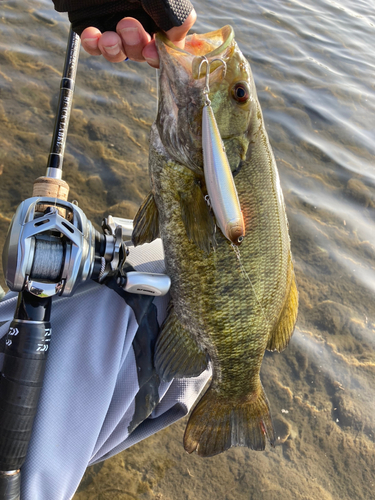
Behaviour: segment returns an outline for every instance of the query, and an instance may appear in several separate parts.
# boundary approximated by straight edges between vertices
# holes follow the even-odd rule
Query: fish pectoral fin
[[[173,305],[170,304],[167,315],[156,343],[155,352],[154,363],[156,371],[163,380],[168,382],[175,378],[186,378],[198,376],[207,368],[208,362],[207,354],[201,350],[195,341],[181,324],[175,312]]]
[[[223,452],[233,446],[246,446],[254,450],[265,450],[266,438],[274,445],[275,437],[268,401],[260,380],[258,390],[239,402],[234,401],[227,395],[222,395],[210,386],[191,413],[184,435],[184,448],[189,453],[196,451],[198,455],[205,457],[213,456]]]
[[[215,233],[215,223],[208,206],[205,200],[201,189],[198,183],[194,181],[189,191],[179,192],[180,200],[181,214],[188,238],[192,241],[203,251],[210,254],[211,248],[216,248]]]
[[[155,239],[159,237],[159,215],[152,191],[150,192],[140,207],[134,219],[133,224],[132,242],[135,246],[154,241]]]
[[[266,349],[272,351],[276,350],[280,352],[286,348],[294,331],[298,310],[298,295],[292,263],[290,264],[291,282],[289,294],[282,311],[278,322],[274,330],[271,332]]]

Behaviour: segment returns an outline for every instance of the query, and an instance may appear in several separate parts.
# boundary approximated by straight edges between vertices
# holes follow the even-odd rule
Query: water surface
[[[266,353],[261,374],[276,426],[278,447],[261,452],[235,448],[209,460],[187,455],[181,446],[185,422],[178,423],[104,463],[103,468],[89,471],[74,499],[148,499],[179,500],[216,498],[224,500],[332,500],[372,499],[375,485],[374,352],[375,307],[373,298],[375,287],[375,235],[374,228],[375,186],[374,156],[375,120],[375,19],[373,2],[344,0],[236,1],[201,0],[195,4],[199,19],[194,29],[202,33],[227,25],[229,14],[239,45],[251,64],[271,143],[276,157],[285,197],[300,300],[300,310],[296,330],[288,349],[281,354]],[[135,63],[112,64],[81,53],[63,176],[70,185],[70,195],[97,225],[107,213],[123,217],[133,217],[149,186],[147,171],[148,133],[156,111],[156,83],[154,69]],[[32,193],[32,182],[45,171],[68,32],[67,16],[54,12],[48,0],[1,2],[0,63],[0,243],[2,247],[6,230],[17,205]]]

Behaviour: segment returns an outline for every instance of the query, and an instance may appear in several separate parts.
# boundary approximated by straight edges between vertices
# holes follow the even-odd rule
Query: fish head
[[[252,114],[256,109],[256,92],[249,64],[234,40],[234,32],[231,26],[225,26],[221,29],[202,35],[195,34],[187,36],[184,49],[178,48],[161,33],[156,34],[156,44],[160,59],[158,114],[156,124],[162,144],[171,158],[202,174],[203,170],[202,135],[202,111],[206,101],[205,91],[207,66],[209,69],[209,91],[208,96],[211,103],[232,171],[236,170],[246,155],[249,143],[248,132]],[[209,65],[201,64],[204,58],[208,59]]]

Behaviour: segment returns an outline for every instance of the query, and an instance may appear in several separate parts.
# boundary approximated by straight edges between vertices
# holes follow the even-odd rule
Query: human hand
[[[98,29],[94,27],[89,27],[84,30],[81,35],[81,44],[85,51],[92,55],[103,55],[109,62],[120,62],[128,58],[134,61],[145,61],[151,66],[155,68],[159,68],[159,59],[154,40],[138,20],[130,17],[126,17],[119,21],[116,27],[116,32],[112,31],[107,31],[103,33]],[[181,26],[176,26],[165,32],[167,37],[178,47],[184,48],[186,35],[195,22],[197,17],[194,8]]]

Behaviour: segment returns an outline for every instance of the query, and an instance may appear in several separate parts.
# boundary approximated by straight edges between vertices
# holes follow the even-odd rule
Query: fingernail
[[[116,44],[112,46],[107,46],[103,47],[106,53],[113,56],[118,54],[120,52],[120,48],[118,44]]]
[[[81,41],[90,48],[96,49],[98,44],[98,38],[85,38]]]
[[[139,28],[124,28],[120,31],[124,39],[125,44],[130,45],[136,45],[140,43],[141,41],[140,35],[138,29]]]
[[[150,65],[155,68],[159,68],[159,61],[158,59],[150,58],[145,58],[146,62]]]

